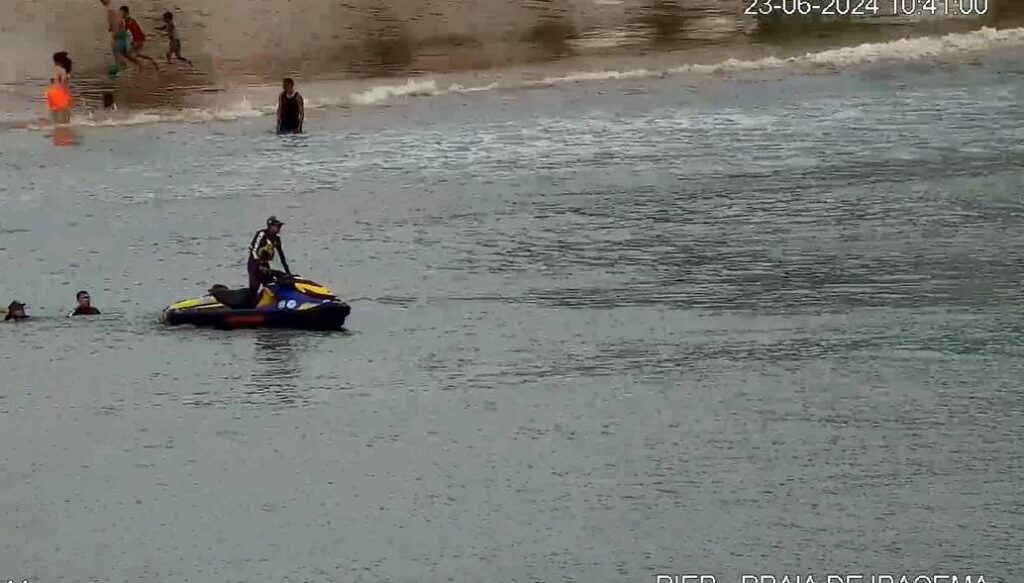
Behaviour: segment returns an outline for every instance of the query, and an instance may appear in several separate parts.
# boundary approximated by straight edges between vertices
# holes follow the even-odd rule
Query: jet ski
[[[350,307],[333,294],[331,290],[312,280],[292,276],[279,279],[263,287],[254,305],[247,288],[230,289],[222,285],[215,285],[208,291],[209,295],[196,299],[185,300],[169,305],[162,313],[161,322],[171,326],[186,324],[224,329],[251,328],[285,328],[309,330],[341,330],[350,312]]]

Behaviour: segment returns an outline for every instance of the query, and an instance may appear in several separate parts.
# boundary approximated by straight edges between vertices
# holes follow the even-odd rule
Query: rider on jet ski
[[[261,286],[275,282],[280,273],[271,270],[270,264],[276,253],[280,256],[281,263],[287,275],[292,275],[283,251],[279,234],[284,223],[278,220],[274,215],[266,220],[266,228],[258,231],[253,238],[250,245],[247,267],[249,282],[249,292],[252,305],[256,303]]]

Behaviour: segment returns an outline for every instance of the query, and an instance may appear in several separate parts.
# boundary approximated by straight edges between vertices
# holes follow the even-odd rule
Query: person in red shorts
[[[130,35],[131,43],[129,56],[138,59],[144,59],[149,61],[158,72],[159,68],[155,60],[143,53],[146,37],[140,26],[136,20],[130,16],[130,9],[126,6],[121,6],[120,11],[125,27]],[[141,70],[141,62],[137,61],[138,62]]]
[[[50,85],[44,94],[54,122],[58,124],[65,124],[70,123],[71,115],[72,97],[70,89],[70,82],[72,62],[65,50],[53,54],[53,73],[50,80]]]

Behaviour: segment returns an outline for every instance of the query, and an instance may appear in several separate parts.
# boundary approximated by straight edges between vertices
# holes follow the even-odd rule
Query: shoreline
[[[718,46],[648,54],[594,57],[575,57],[547,63],[475,71],[429,72],[407,77],[347,78],[331,76],[299,80],[299,89],[307,99],[307,109],[312,112],[379,106],[415,97],[465,96],[492,93],[516,93],[542,87],[584,83],[608,83],[672,77],[681,80],[681,85],[698,87],[711,81],[757,81],[785,76],[823,73],[832,74],[857,68],[919,62],[947,64],[991,56],[1024,45],[1024,28],[997,29],[982,27],[966,32],[953,32],[938,36],[925,35],[907,36],[881,42],[851,45],[825,42],[799,44],[765,55],[760,45],[732,46],[725,57]],[[216,87],[195,83],[163,86],[146,77],[141,85],[120,89],[143,107],[121,106],[120,113],[108,115],[95,107],[75,115],[70,127],[121,126],[161,123],[202,123],[253,118],[273,115],[278,86],[239,79],[235,83],[221,79]],[[0,130],[37,130],[55,127],[42,116],[32,117],[26,109],[24,117],[0,121]],[[99,79],[80,80],[75,92],[77,103],[96,104],[107,87]],[[124,93],[117,100],[123,104]]]

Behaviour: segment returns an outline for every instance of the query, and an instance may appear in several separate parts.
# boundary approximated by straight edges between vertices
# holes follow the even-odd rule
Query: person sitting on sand
[[[96,315],[102,314],[99,310],[91,305],[91,298],[89,293],[83,290],[78,292],[76,295],[77,306],[73,311],[69,313],[69,317],[75,316]]]
[[[26,305],[23,303],[16,300],[9,304],[6,315],[4,319],[5,321],[18,320],[23,320],[28,318],[25,309]]]

